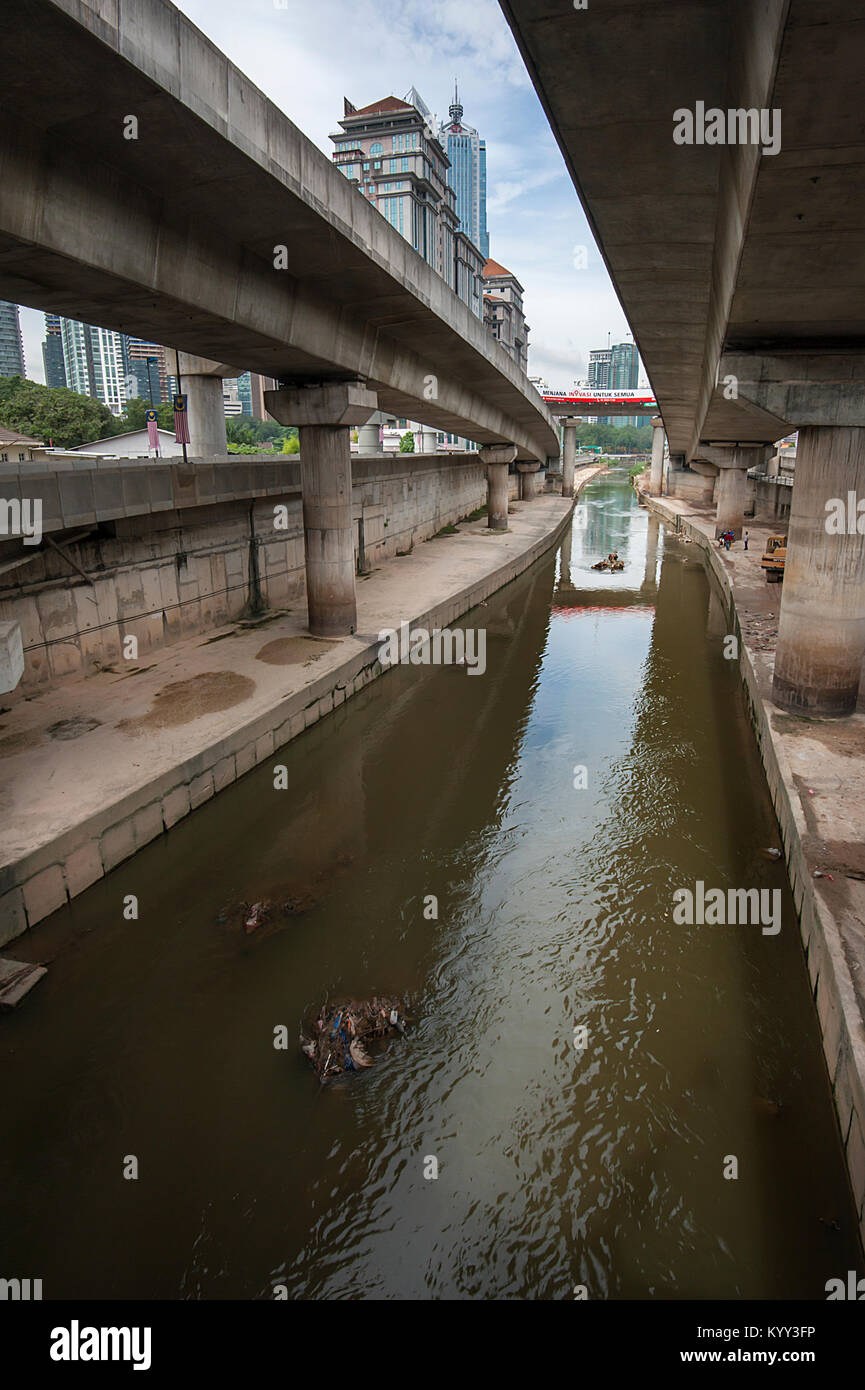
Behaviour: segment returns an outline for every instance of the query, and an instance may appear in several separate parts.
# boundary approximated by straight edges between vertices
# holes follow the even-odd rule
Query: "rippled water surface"
[[[292,790],[275,792],[270,769],[260,768],[75,901],[27,942],[29,958],[55,957],[49,974],[18,1012],[0,1020],[3,1102],[0,1184],[5,1272],[43,1278],[45,1297],[266,1298],[282,1283],[291,1297],[361,1298],[492,1297],[569,1298],[578,1282],[594,1297],[825,1297],[824,1281],[857,1265],[855,1227],[786,872],[759,852],[779,842],[733,665],[721,656],[727,620],[696,555],[638,509],[623,472],[590,484],[563,547],[462,621],[487,630],[487,674],[407,667],[392,672],[280,753]],[[417,1023],[364,1075],[322,1090],[294,1045],[301,1015],[329,994],[407,993]],[[753,927],[683,927],[672,923],[672,891],[702,879],[707,886],[781,889],[784,925],[774,938]],[[240,929],[242,900],[308,896],[309,911],[247,938]],[[595,574],[590,563],[613,548],[627,561],[623,574]],[[125,922],[121,900],[135,892],[141,918]],[[122,1179],[125,1156],[138,1157],[139,1180]],[[574,1023],[588,1027],[586,1051],[574,1051]],[[274,1028],[288,1026],[290,1050],[274,1049]],[[438,1179],[424,1178],[425,1157],[438,1159]],[[427,895],[438,898],[437,921],[423,914]],[[728,1156],[738,1159],[738,1180],[723,1178]]]

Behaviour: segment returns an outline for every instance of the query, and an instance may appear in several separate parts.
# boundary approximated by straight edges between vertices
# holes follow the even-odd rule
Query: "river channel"
[[[5,1274],[43,1279],[43,1298],[271,1299],[278,1287],[293,1298],[573,1298],[577,1284],[592,1298],[825,1298],[825,1281],[857,1266],[855,1222],[785,866],[760,852],[781,844],[735,668],[722,649],[728,622],[696,552],[641,511],[619,466],[586,488],[565,542],[459,624],[486,631],[486,673],[408,665],[392,671],[281,751],[290,790],[274,791],[271,767],[258,768],[70,904],[27,939],[28,957],[51,960],[50,972],[17,1011],[0,1020],[2,1249]],[[414,1024],[365,1073],[322,1088],[295,1045],[301,1016],[326,996],[407,995]],[[782,929],[674,923],[673,891],[696,885],[779,890]],[[308,909],[253,935],[243,934],[241,902],[297,896]],[[615,548],[626,563],[621,574],[593,573],[590,563]],[[123,918],[124,896],[138,896],[138,920]],[[273,1046],[280,1024],[288,1028],[289,1049]]]

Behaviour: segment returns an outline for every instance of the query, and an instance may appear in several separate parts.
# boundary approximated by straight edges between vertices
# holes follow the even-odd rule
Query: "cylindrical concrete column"
[[[361,455],[375,454],[384,452],[381,437],[381,430],[379,425],[374,423],[368,423],[357,428],[358,441],[358,450]]]
[[[355,557],[349,431],[347,427],[303,426],[299,427],[300,456],[306,557],[307,600],[310,632],[318,636],[336,636],[355,632],[357,623],[355,588]]]
[[[508,473],[509,467],[516,457],[516,447],[512,445],[486,445],[480,449],[480,460],[487,468],[488,528],[497,531],[506,531],[508,527]]]
[[[649,486],[649,492],[651,496],[660,496],[662,491],[665,436],[663,421],[661,417],[653,417],[651,423],[653,427],[651,464]]]
[[[718,478],[715,534],[716,538],[726,531],[732,531],[735,539],[740,539],[744,521],[744,511],[747,498],[747,473],[748,461],[744,460],[742,466],[721,467]],[[740,450],[732,450],[733,454],[739,454]]]
[[[858,532],[856,502],[865,495],[865,428],[811,427],[799,430],[773,685],[773,700],[782,708],[801,713],[842,716],[855,711],[865,647],[865,535]]]
[[[190,438],[189,449],[190,455],[196,457],[227,456],[226,424],[224,410],[222,380],[219,376],[188,374],[182,377],[182,390],[187,397],[188,422]]]
[[[425,426],[421,426],[415,433],[415,448],[417,453],[435,453],[437,449],[437,432],[432,428]]]
[[[488,529],[504,531],[508,529],[508,464],[487,463],[488,502]]]
[[[517,468],[520,481],[520,500],[525,501],[531,500],[537,493],[537,483],[539,475],[539,463],[518,463]]]
[[[573,497],[575,469],[576,445],[576,427],[581,421],[581,417],[568,417],[563,419],[562,474],[562,497]]]
[[[359,382],[335,382],[330,384],[291,388],[284,387],[264,393],[266,409],[280,424],[297,424],[299,433],[309,629],[315,636],[333,637],[355,632],[357,624],[355,589],[355,560],[350,439],[350,427],[365,425],[377,407],[376,395]]]

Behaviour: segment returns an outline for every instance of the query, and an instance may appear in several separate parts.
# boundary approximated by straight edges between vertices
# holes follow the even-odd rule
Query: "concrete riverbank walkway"
[[[782,585],[767,583],[760,561],[766,536],[784,531],[783,523],[746,523],[751,536],[747,553],[739,540],[728,553],[714,540],[715,510],[670,497],[646,498],[647,505],[666,521],[681,526],[683,537],[703,548],[727,603],[725,633],[735,634],[737,621],[742,645],[740,667],[751,707],[753,722],[781,830],[823,1041],[863,1242],[865,1246],[865,680],[861,687],[857,713],[845,719],[795,717],[775,707],[771,694]]]
[[[238,624],[186,639],[149,657],[146,664],[127,663],[24,700],[0,716],[0,946],[44,918],[244,773],[381,674],[377,633],[405,622],[429,629],[446,626],[522,572],[552,544],[568,520],[574,503],[551,494],[514,504],[507,533],[489,531],[485,519],[460,525],[458,534],[436,537],[357,580],[358,628],[356,635],[326,642],[308,635],[305,604],[250,625]],[[603,468],[594,464],[579,471],[576,491]]]

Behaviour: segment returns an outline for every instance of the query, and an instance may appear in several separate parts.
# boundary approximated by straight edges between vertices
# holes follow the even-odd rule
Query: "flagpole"
[[[181,395],[181,380],[179,364],[179,351],[175,348],[176,366],[177,394]],[[183,459],[185,465],[187,462],[187,447],[185,439],[182,441]]]

